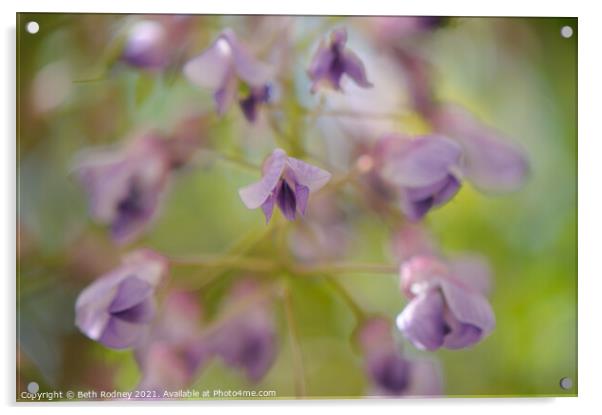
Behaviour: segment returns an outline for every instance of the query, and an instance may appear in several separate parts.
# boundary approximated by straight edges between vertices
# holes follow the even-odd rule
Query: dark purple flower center
[[[131,219],[136,217],[142,214],[145,209],[143,197],[143,193],[141,187],[133,180],[129,187],[129,191],[124,199],[121,200],[117,206],[118,216],[127,219]]]
[[[329,70],[329,76],[334,86],[338,88],[340,85],[340,80],[342,76],[345,71],[345,64],[341,50],[341,46],[337,44],[333,44],[331,49],[333,57]]]
[[[397,395],[403,392],[409,385],[408,372],[409,366],[405,360],[398,356],[392,355],[385,359],[383,359],[376,371],[374,378],[377,384],[386,392],[393,395]]]
[[[252,366],[260,360],[264,350],[264,342],[261,336],[255,335],[251,335],[245,339],[240,351],[239,358],[240,363],[244,366]]]
[[[277,202],[279,207],[286,218],[290,220],[294,220],[296,215],[297,202],[296,197],[295,191],[290,187],[286,180],[281,180],[281,184],[277,194]]]
[[[271,90],[271,85],[267,84],[259,89],[252,90],[247,97],[242,99],[240,103],[241,108],[246,119],[250,122],[255,122],[257,115],[257,108],[259,104],[269,102],[272,93]]]
[[[136,323],[145,321],[150,311],[150,303],[147,301],[143,301],[130,308],[117,312],[112,312],[111,315],[125,321]]]

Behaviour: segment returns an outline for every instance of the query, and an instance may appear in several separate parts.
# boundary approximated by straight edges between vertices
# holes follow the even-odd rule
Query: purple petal
[[[463,255],[454,257],[450,262],[451,273],[455,278],[459,280],[470,288],[479,292],[484,295],[488,295],[491,291],[492,277],[492,270],[487,260],[480,255],[468,254]]]
[[[215,92],[213,96],[216,107],[216,111],[220,116],[226,113],[226,112],[234,101],[236,97],[237,82],[235,76],[227,76],[223,84]]]
[[[146,187],[140,183],[135,179],[131,179],[129,189],[122,199],[117,202],[115,208],[114,217],[111,223],[111,235],[116,242],[121,243],[126,243],[134,236],[140,233],[146,226],[153,217],[159,202],[159,194],[151,187]]]
[[[450,169],[459,163],[461,155],[461,147],[453,141],[441,136],[425,136],[414,139],[406,139],[393,135],[385,138],[379,144],[379,151],[383,153],[384,161],[380,173],[383,178],[391,183],[409,188],[427,186],[432,185],[445,179],[450,173]]]
[[[266,310],[260,307],[253,309],[245,316],[229,322],[215,335],[213,344],[214,352],[220,356],[227,365],[243,369],[251,381],[257,381],[262,378],[272,365],[276,354],[276,337],[272,321]]]
[[[425,396],[435,396],[443,394],[443,383],[440,366],[434,361],[423,359],[411,361],[411,377],[410,385],[403,395],[416,397]]]
[[[186,77],[194,84],[200,87],[216,90],[223,88],[227,83],[228,78],[233,77],[233,48],[225,36],[219,36],[213,43],[213,44],[198,56],[192,59],[185,64],[183,71]]]
[[[150,223],[158,209],[163,192],[168,182],[170,168],[169,159],[161,138],[145,135],[135,139],[126,149],[118,151],[92,151],[82,157],[76,167],[79,178],[89,194],[91,215],[101,223],[110,225],[113,238],[120,244],[127,243],[140,234]]]
[[[320,83],[329,78],[330,74],[330,69],[335,58],[335,56],[330,47],[323,42],[322,41],[311,62],[308,71],[308,75],[313,82],[312,85],[311,92],[314,93],[318,88]]]
[[[417,221],[426,215],[428,211],[447,202],[456,194],[460,187],[460,182],[452,175],[448,175],[446,178],[439,182],[420,188],[415,188],[405,189],[402,193],[402,209],[405,215],[412,221]]]
[[[108,309],[109,313],[117,313],[128,309],[142,302],[152,294],[153,288],[149,283],[134,276],[130,276],[125,278],[117,287],[117,291]]]
[[[112,316],[128,322],[135,323],[150,323],[154,319],[156,312],[156,308],[154,300],[152,298],[148,298],[143,301],[135,305],[130,308],[126,309],[116,312],[111,312]]]
[[[357,85],[364,88],[368,88],[374,86],[367,78],[366,71],[363,63],[360,59],[355,53],[347,49],[341,52],[342,55],[341,58],[343,62],[344,71],[348,76],[354,80]]]
[[[297,209],[303,216],[305,213],[309,196],[309,188],[305,186],[297,184],[295,188],[296,201]]]
[[[276,149],[268,158],[264,165],[263,172],[263,176],[261,180],[243,188],[239,189],[239,194],[243,202],[247,208],[252,209],[260,207],[268,198],[271,193],[276,189],[287,161],[286,153],[281,149]]]
[[[124,258],[124,264],[108,274],[99,278],[80,293],[76,302],[76,325],[83,333],[92,339],[102,342],[110,347],[129,347],[133,345],[134,330],[131,334],[127,329],[135,323],[147,323],[154,317],[154,303],[151,295],[154,288],[162,279],[166,273],[167,267],[165,260],[160,255],[148,250],[138,250]],[[123,339],[116,339],[121,333],[125,333]],[[139,335],[142,331],[136,331]]]
[[[422,350],[436,350],[442,346],[444,342],[444,338],[448,331],[446,323],[444,319],[444,300],[442,295],[436,288],[424,291],[417,296],[413,298],[397,318],[396,322],[397,326],[407,339],[411,341],[416,347]]]
[[[348,38],[347,31],[345,28],[337,28],[331,32],[330,39],[331,46],[339,47],[343,47],[346,43]]]
[[[378,390],[387,395],[400,395],[408,388],[410,381],[410,373],[411,365],[398,353],[393,351],[386,353],[377,355],[369,359],[368,364],[368,371],[372,379]]]
[[[310,192],[315,192],[324,186],[331,178],[331,173],[292,157],[288,157],[288,164],[294,173],[296,182],[308,188]]]
[[[274,195],[270,195],[266,200],[261,206],[263,212],[266,219],[266,223],[268,223],[272,217],[274,205],[275,203],[275,199]]]
[[[450,332],[445,338],[444,347],[450,349],[457,349],[469,347],[477,343],[482,337],[482,330],[474,325],[459,322],[452,318],[447,320],[450,328]]]
[[[100,150],[102,151],[91,151],[78,157],[80,159],[76,164],[75,169],[80,180],[89,194],[91,215],[104,222],[109,222],[113,219],[115,205],[127,194],[129,188],[129,184],[128,180],[131,174],[131,170],[128,162],[125,156],[116,152]]]
[[[276,195],[276,199],[279,207],[282,212],[287,219],[291,221],[295,219],[297,206],[296,196],[295,192],[289,185],[286,180],[281,180],[280,185],[277,191]]]
[[[473,326],[480,330],[483,337],[489,334],[495,327],[495,317],[492,309],[486,298],[481,294],[476,291],[464,288],[459,285],[446,280],[442,280],[440,285],[447,305],[450,311],[457,320],[461,323]]]
[[[129,33],[126,45],[125,45],[122,57],[124,61],[133,66],[148,69],[159,69],[163,67],[167,64],[168,53],[167,44],[167,33],[164,27],[158,22],[149,20],[145,20],[137,23],[132,27]]]
[[[413,222],[416,222],[423,218],[434,206],[434,202],[432,197],[427,197],[423,199],[413,200],[409,197],[403,197],[401,201],[401,208],[403,212],[407,219]]]
[[[229,40],[228,41],[232,49],[233,55],[233,62],[237,75],[249,85],[255,87],[261,86],[271,81],[274,75],[273,69],[268,65],[254,58],[239,41],[233,31],[226,29],[222,35]]]
[[[483,125],[469,113],[461,108],[449,105],[439,112],[436,116],[436,124],[438,129],[456,140],[462,145],[464,152],[463,170],[467,177],[479,190],[487,192],[503,192],[514,191],[521,187],[527,177],[529,169],[527,159],[521,150],[513,143],[489,128]]]
[[[115,317],[111,317],[102,334],[98,341],[108,347],[116,349],[121,349],[135,346],[144,336],[148,329],[147,325],[132,323]]]

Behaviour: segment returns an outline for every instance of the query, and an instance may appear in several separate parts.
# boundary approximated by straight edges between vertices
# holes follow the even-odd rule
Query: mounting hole
[[[31,34],[37,34],[40,28],[38,23],[34,21],[31,21],[26,24],[26,31]]]
[[[28,392],[34,394],[38,392],[39,390],[39,386],[37,382],[30,382],[27,386],[27,388]]]
[[[561,388],[565,390],[568,390],[572,388],[573,384],[573,382],[571,378],[569,377],[564,377],[562,378],[561,378],[559,383]]]
[[[573,30],[571,26],[563,26],[560,32],[562,37],[567,38],[571,38],[573,34]]]

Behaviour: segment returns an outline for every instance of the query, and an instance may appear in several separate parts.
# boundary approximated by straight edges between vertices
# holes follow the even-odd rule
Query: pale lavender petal
[[[422,350],[435,350],[441,347],[444,342],[444,338],[448,331],[447,325],[444,319],[444,300],[439,290],[432,289],[424,291],[412,299],[402,312],[397,318],[396,322],[397,326],[407,339],[413,343],[418,348]]]
[[[122,59],[130,65],[147,69],[159,69],[165,66],[168,62],[168,57],[167,32],[161,24],[155,21],[149,20],[144,20],[135,24],[129,32],[122,56]]]
[[[421,255],[436,255],[439,250],[431,235],[424,226],[417,224],[405,223],[402,228],[395,232],[391,242],[393,254],[403,262],[413,257]]]
[[[500,192],[514,191],[521,187],[527,177],[529,170],[528,162],[522,150],[515,144],[490,128],[482,124],[469,112],[457,106],[448,105],[436,114],[436,125],[439,130],[458,141],[463,146],[463,170],[469,180],[481,191]]]
[[[232,30],[227,29],[222,34],[228,41],[232,49],[233,63],[237,75],[251,86],[255,87],[259,87],[269,82],[274,77],[274,70],[268,65],[258,60],[250,54],[244,46],[240,42]]]
[[[130,308],[144,301],[148,296],[152,294],[153,288],[149,283],[134,276],[130,276],[121,281],[117,288],[117,291],[108,309],[109,312],[116,313]]]
[[[354,80],[357,85],[364,88],[368,88],[374,86],[367,78],[365,67],[362,61],[355,53],[347,49],[341,52],[342,56],[341,55],[342,62],[343,60],[344,71],[348,76]]]
[[[281,149],[276,149],[268,158],[264,164],[263,171],[263,176],[261,180],[243,188],[239,189],[239,194],[243,202],[247,208],[252,209],[260,207],[267,199],[272,192],[276,189],[281,177],[287,161],[286,153]]]
[[[92,339],[97,340],[100,338],[109,320],[110,316],[108,310],[119,283],[129,275],[130,269],[117,268],[119,269],[98,279],[82,291],[79,295],[76,302],[76,325],[82,332]]]
[[[183,71],[186,77],[194,84],[200,87],[217,90],[222,88],[227,82],[227,78],[233,77],[233,49],[226,37],[220,36],[215,40],[213,44],[198,56],[192,59],[185,64]]]
[[[139,249],[128,254],[123,258],[124,265],[123,269],[128,269],[129,274],[125,275],[136,275],[140,279],[150,284],[151,286],[156,287],[160,284],[167,275],[168,269],[168,260],[162,255],[150,249]],[[129,268],[125,268],[126,264]]]
[[[336,47],[343,47],[347,41],[348,36],[347,35],[347,30],[344,28],[337,28],[331,32],[330,39],[331,45],[335,46]]]
[[[305,186],[297,184],[295,188],[296,201],[297,209],[303,216],[305,213],[309,196],[309,188]]]
[[[472,289],[477,291],[484,295],[488,295],[491,291],[492,279],[492,271],[489,263],[482,255],[468,254],[462,254],[464,255],[455,256],[450,262],[451,274],[457,279]]]
[[[270,220],[272,216],[275,202],[275,196],[271,194],[261,206],[263,212],[266,219],[267,224]]]
[[[98,341],[108,347],[116,349],[122,349],[134,346],[143,338],[148,329],[148,326],[135,323],[128,322],[115,317],[111,317],[102,334]]]
[[[325,170],[319,168],[292,157],[288,157],[288,164],[293,171],[295,176],[295,180],[300,184],[309,188],[310,192],[315,192],[324,186],[331,178],[331,174]]]
[[[109,222],[113,219],[115,205],[127,194],[129,186],[128,180],[131,174],[131,170],[128,162],[125,156],[113,151],[99,150],[101,151],[92,150],[78,156],[76,163],[75,170],[79,178],[89,195],[90,199],[89,205],[92,216],[103,222]]]
[[[411,360],[411,364],[410,385],[403,395],[416,397],[427,396],[437,396],[443,394],[443,382],[440,365],[435,361],[424,359]]]
[[[245,371],[250,380],[257,381],[264,376],[273,363],[276,355],[276,335],[273,321],[267,308],[260,306],[251,310],[243,316],[231,320],[219,330],[213,339],[213,352],[220,356],[227,365],[239,368]]]
[[[495,327],[495,318],[494,313],[488,301],[483,295],[476,291],[464,288],[457,284],[442,279],[440,285],[444,296],[446,304],[453,315],[460,323],[469,324],[481,330],[483,338],[490,333]]]
[[[450,174],[450,169],[459,163],[462,152],[461,146],[451,140],[442,136],[425,136],[413,139],[405,139],[395,135],[384,138],[384,142],[380,144],[381,150],[384,155],[384,162],[380,173],[383,178],[393,184],[411,188],[431,185],[444,179]]]
[[[237,84],[236,77],[228,75],[221,86],[214,92],[213,96],[217,112],[220,116],[226,113],[234,101],[236,97],[237,91],[236,92]]]

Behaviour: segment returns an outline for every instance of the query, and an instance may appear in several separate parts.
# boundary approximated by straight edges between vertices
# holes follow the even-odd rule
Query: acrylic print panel
[[[577,395],[576,302],[576,88],[577,20],[573,18],[507,18],[52,14],[18,14],[18,148],[17,401],[81,400],[256,399],[483,396],[573,396]]]

